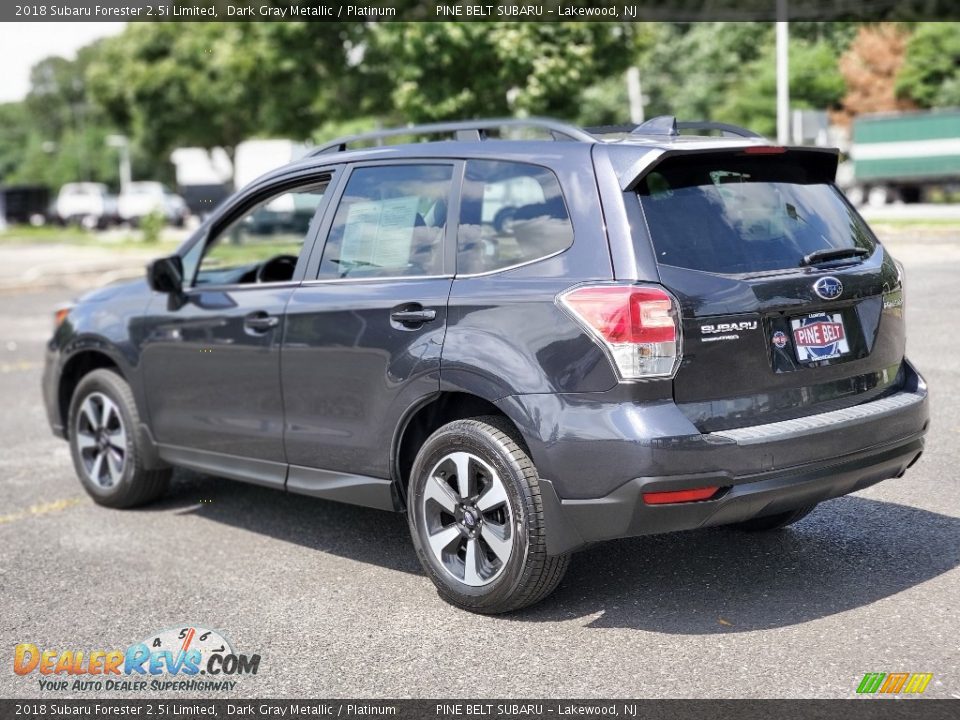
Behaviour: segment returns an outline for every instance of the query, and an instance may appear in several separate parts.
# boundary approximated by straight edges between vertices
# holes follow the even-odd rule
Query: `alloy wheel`
[[[429,550],[445,572],[459,582],[475,587],[486,585],[495,580],[505,568],[513,551],[513,514],[506,488],[498,473],[486,462],[472,453],[460,451],[447,454],[434,466],[427,479],[419,510]]]
[[[75,440],[84,471],[88,479],[102,488],[112,488],[120,482],[127,459],[127,439],[122,417],[116,404],[103,393],[93,392],[85,398],[77,415],[75,434]]]

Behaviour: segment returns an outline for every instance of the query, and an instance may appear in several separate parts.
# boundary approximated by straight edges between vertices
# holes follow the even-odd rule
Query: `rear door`
[[[674,382],[674,398],[702,432],[770,422],[857,404],[897,388],[904,354],[903,300],[900,270],[856,212],[832,183],[837,157],[821,151],[762,147],[720,152],[669,154],[643,176],[636,188],[650,237],[636,240],[653,244],[661,281],[678,299],[682,310],[683,358]]]
[[[334,203],[336,209],[323,232],[326,240],[319,266],[293,294],[287,309],[286,330],[282,352],[282,380],[286,422],[285,446],[290,468],[288,489],[343,500],[389,507],[388,484],[369,483],[360,477],[388,479],[393,435],[404,413],[439,390],[440,355],[446,326],[447,302],[452,282],[455,247],[447,220],[463,165],[457,161],[430,161],[357,165],[353,167]]]

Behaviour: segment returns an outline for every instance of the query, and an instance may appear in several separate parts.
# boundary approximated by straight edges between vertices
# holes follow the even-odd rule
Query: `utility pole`
[[[776,100],[777,108],[777,143],[783,145],[789,144],[790,131],[789,98],[788,23],[787,0],[777,0],[776,13],[778,19],[775,24],[776,28],[776,60],[777,96]]]
[[[630,66],[626,72],[626,80],[629,103],[630,121],[638,125],[644,121],[644,108],[640,72],[639,68],[635,66]]]
[[[107,145],[119,149],[119,164],[120,190],[122,194],[127,190],[131,182],[132,178],[129,145],[129,139],[123,135],[111,135],[106,138]]]

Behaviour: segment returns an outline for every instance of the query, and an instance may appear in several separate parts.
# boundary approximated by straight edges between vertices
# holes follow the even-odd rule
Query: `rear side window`
[[[659,263],[715,273],[739,274],[799,267],[805,256],[819,250],[859,247],[872,253],[875,243],[869,230],[832,184],[825,180],[823,168],[786,155],[751,156],[742,154],[694,155],[669,159],[658,165],[644,177],[637,189]]]
[[[443,244],[453,169],[453,165],[393,165],[357,168],[352,172],[340,202],[325,246],[319,274],[320,279],[440,275],[443,271]]]
[[[458,233],[457,274],[472,274],[494,271],[546,257],[569,248],[573,241],[573,230],[557,178],[549,169],[528,164],[511,162],[471,160],[467,162],[461,202],[461,215]]]

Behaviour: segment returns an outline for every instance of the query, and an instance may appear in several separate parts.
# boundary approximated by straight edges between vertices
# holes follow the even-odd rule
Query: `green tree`
[[[240,142],[256,135],[277,135],[306,139],[321,122],[360,110],[345,97],[351,51],[363,26],[358,23],[222,23],[131,23],[123,34],[105,41],[104,51],[91,68],[90,79],[95,98],[103,105],[112,120],[132,134],[151,157],[164,158],[175,147],[189,145],[207,147],[222,146],[230,152]]]
[[[826,43],[795,40],[789,44],[790,108],[825,110],[835,108],[843,97],[846,87],[843,77],[838,70],[835,50]],[[725,101],[716,109],[716,119],[741,125],[768,136],[776,136],[776,88],[775,47],[770,43],[763,51],[763,55],[746,67],[741,81],[729,89]]]
[[[100,51],[101,43],[94,43],[81,49],[73,60],[54,56],[43,59],[31,68],[29,93],[23,102],[7,106],[7,122],[0,122],[5,127],[0,136],[0,146],[6,146],[6,151],[0,148],[0,173],[8,182],[46,184],[54,190],[66,182],[88,180],[117,184],[117,161],[114,152],[106,148],[105,138],[114,131],[101,110],[90,96],[86,72]],[[16,159],[4,162],[3,156]]]
[[[640,70],[647,117],[663,114],[674,115],[681,119],[725,120],[742,124],[762,132],[772,133],[775,125],[775,96],[774,37],[771,23],[649,23],[634,59]],[[856,23],[829,23],[799,22],[790,24],[791,84],[791,103],[794,107],[826,108],[836,103],[843,90],[843,81],[836,69],[837,60],[856,33]],[[585,93],[581,119],[587,123],[618,123],[627,120],[627,94],[623,79],[618,76],[602,80]]]
[[[908,42],[904,63],[897,76],[895,89],[898,97],[911,100],[921,107],[925,108],[960,104],[960,32],[956,23],[927,22],[918,24]]]
[[[690,120],[716,119],[718,108],[743,81],[746,73],[771,45],[773,36],[771,23],[734,23],[712,22],[691,24],[665,23],[659,25],[657,39],[648,52],[641,56],[640,64],[645,94],[648,98],[646,116],[667,114]]]
[[[471,117],[522,114],[548,114],[571,118],[579,114],[581,93],[600,78],[627,67],[632,57],[631,29],[625,25],[605,23],[464,23],[430,22],[422,23],[385,23],[373,27],[367,60],[390,85],[390,104],[399,118],[411,121],[427,121]]]
[[[22,164],[29,135],[28,113],[25,104],[21,102],[0,104],[0,183],[4,182]]]

